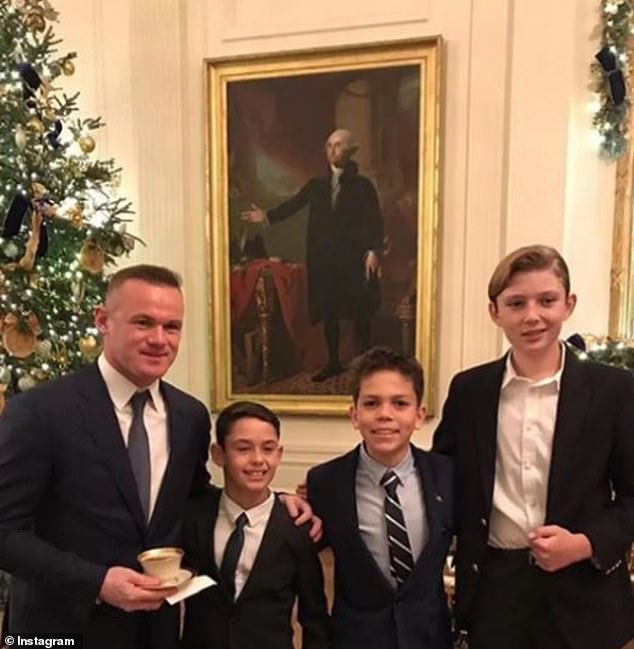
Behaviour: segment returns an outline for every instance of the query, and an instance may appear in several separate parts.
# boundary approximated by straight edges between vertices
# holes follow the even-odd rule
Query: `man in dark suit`
[[[339,319],[353,319],[357,353],[365,351],[370,345],[370,318],[378,309],[380,301],[378,287],[379,255],[383,244],[383,226],[377,193],[371,181],[358,173],[358,167],[351,157],[358,148],[349,130],[337,129],[329,137],[324,147],[329,167],[325,176],[310,179],[294,196],[276,207],[265,211],[254,205],[252,209],[244,212],[241,218],[252,223],[276,223],[293,215],[308,205],[309,209],[306,249],[309,313],[312,324],[323,322],[324,332],[328,353],[328,364],[312,377],[313,381],[323,381],[342,372],[339,357]]]
[[[140,573],[136,557],[145,548],[180,544],[181,518],[186,499],[209,489],[207,462],[210,424],[208,412],[201,402],[161,380],[177,356],[184,315],[180,278],[169,269],[141,264],[117,272],[110,280],[104,305],[96,310],[95,322],[103,341],[103,351],[96,364],[12,398],[0,422],[0,568],[12,574],[8,633],[67,632],[82,633],[85,649],[161,649],[174,647],[178,640],[177,610],[162,604],[171,591],[155,589],[160,581]],[[292,515],[300,502],[285,502]],[[309,507],[295,523],[307,521]]]
[[[442,577],[445,560],[452,537],[453,515],[452,483],[453,479],[452,463],[442,456],[426,452],[410,444],[411,436],[424,420],[422,367],[415,359],[406,359],[387,349],[374,348],[362,356],[355,370],[354,405],[350,409],[353,424],[360,432],[364,442],[349,453],[311,469],[307,480],[309,501],[324,523],[325,541],[332,548],[335,559],[335,600],[333,612],[333,649],[450,649],[451,631]]]
[[[489,284],[490,314],[512,345],[510,352],[500,359],[459,373],[453,380],[434,441],[434,450],[455,457],[457,482],[457,622],[468,631],[470,649],[619,649],[634,636],[634,603],[624,555],[634,539],[634,381],[628,372],[578,358],[559,341],[560,328],[575,306],[567,266],[557,251],[545,246],[529,246],[510,253],[497,267]]]
[[[216,442],[212,447],[212,458],[224,469],[225,489],[208,493],[189,503],[184,525],[185,562],[199,573],[209,575],[219,584],[187,599],[182,649],[293,649],[292,610],[297,596],[299,622],[302,626],[302,649],[329,649],[329,626],[322,571],[315,545],[310,540],[307,529],[295,526],[284,507],[268,488],[281,458],[282,448],[279,443],[280,423],[276,415],[262,405],[251,402],[237,402],[223,409],[216,422]]]
[[[0,566],[11,574],[9,633],[80,632],[87,648],[173,647],[178,639],[173,609],[161,605],[168,591],[153,590],[159,581],[138,572],[137,554],[148,547],[171,545],[179,541],[179,522],[186,497],[204,491],[210,479],[205,467],[208,451],[210,421],[206,408],[199,401],[161,380],[177,355],[183,319],[183,300],[178,276],[164,268],[138,265],[118,272],[110,281],[105,304],[96,310],[96,325],[103,339],[103,353],[96,364],[12,398],[0,422]],[[141,434],[141,460],[132,460],[132,436],[138,441]],[[130,400],[142,394],[140,416],[135,416]]]

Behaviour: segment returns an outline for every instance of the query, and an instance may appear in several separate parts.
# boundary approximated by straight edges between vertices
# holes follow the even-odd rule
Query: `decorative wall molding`
[[[428,21],[430,0],[393,0],[382,7],[380,2],[370,6],[365,5],[362,10],[355,2],[341,2],[337,0],[324,0],[307,12],[305,5],[294,0],[272,0],[265,4],[255,0],[237,0],[224,3],[223,25],[220,36],[224,42],[235,42],[248,40],[277,38],[283,36],[309,34],[313,35],[325,32],[344,31],[381,26],[406,26]]]

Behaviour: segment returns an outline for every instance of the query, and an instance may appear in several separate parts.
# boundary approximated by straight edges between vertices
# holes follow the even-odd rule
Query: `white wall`
[[[607,328],[609,272],[614,168],[601,162],[589,143],[589,64],[598,46],[591,36],[598,20],[598,0],[400,0],[299,2],[295,0],[78,0],[55,0],[62,17],[57,31],[64,39],[64,50],[78,50],[77,73],[66,82],[69,88],[82,90],[82,113],[102,115],[108,124],[98,137],[98,154],[115,157],[124,170],[121,192],[134,201],[138,216],[134,228],[149,245],[135,253],[134,259],[167,264],[184,274],[187,300],[187,321],[181,355],[169,378],[209,403],[209,348],[204,135],[203,59],[418,37],[441,34],[445,41],[445,80],[440,261],[439,394],[443,398],[452,375],[462,367],[491,358],[503,349],[503,341],[490,323],[486,309],[486,283],[493,267],[502,254],[522,244],[543,242],[557,246],[568,259],[580,303],[568,329],[604,333]],[[345,420],[336,418],[286,417],[282,426],[287,458],[277,484],[291,486],[302,477],[307,466],[351,447],[357,439]],[[428,422],[416,441],[428,446],[436,421]]]

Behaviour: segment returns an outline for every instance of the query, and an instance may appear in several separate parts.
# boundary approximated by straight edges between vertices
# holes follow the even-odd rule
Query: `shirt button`
[[[487,522],[485,518],[481,518],[480,521],[480,522],[483,527],[487,527]]]
[[[480,572],[479,571],[479,567],[477,563],[473,563],[471,567],[473,572],[476,573]]]
[[[532,465],[531,466],[530,462],[526,462],[524,466],[524,467],[526,470],[530,470]]]

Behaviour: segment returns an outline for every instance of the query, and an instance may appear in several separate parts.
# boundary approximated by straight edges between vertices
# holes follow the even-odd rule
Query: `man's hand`
[[[140,610],[156,610],[162,605],[165,598],[170,596],[176,592],[175,588],[152,590],[147,588],[154,588],[160,585],[160,579],[148,576],[125,567],[115,566],[108,569],[100,590],[99,596],[102,601],[128,612]]]
[[[529,534],[529,541],[530,549],[539,567],[548,572],[554,572],[577,562],[588,559],[592,556],[592,547],[588,538],[583,533],[573,533],[557,525],[540,526]]]
[[[321,519],[313,514],[310,504],[305,500],[299,496],[285,493],[279,496],[281,501],[286,507],[291,518],[295,519],[295,525],[299,526],[311,520],[311,527],[309,534],[312,541],[316,543],[320,541],[323,535],[323,527]]]
[[[371,250],[366,253],[364,264],[365,268],[365,277],[368,281],[372,275],[376,275],[380,277],[380,272],[379,259],[377,253]]]
[[[265,211],[258,207],[252,202],[250,210],[246,210],[241,213],[241,219],[250,223],[264,223],[267,219]]]

